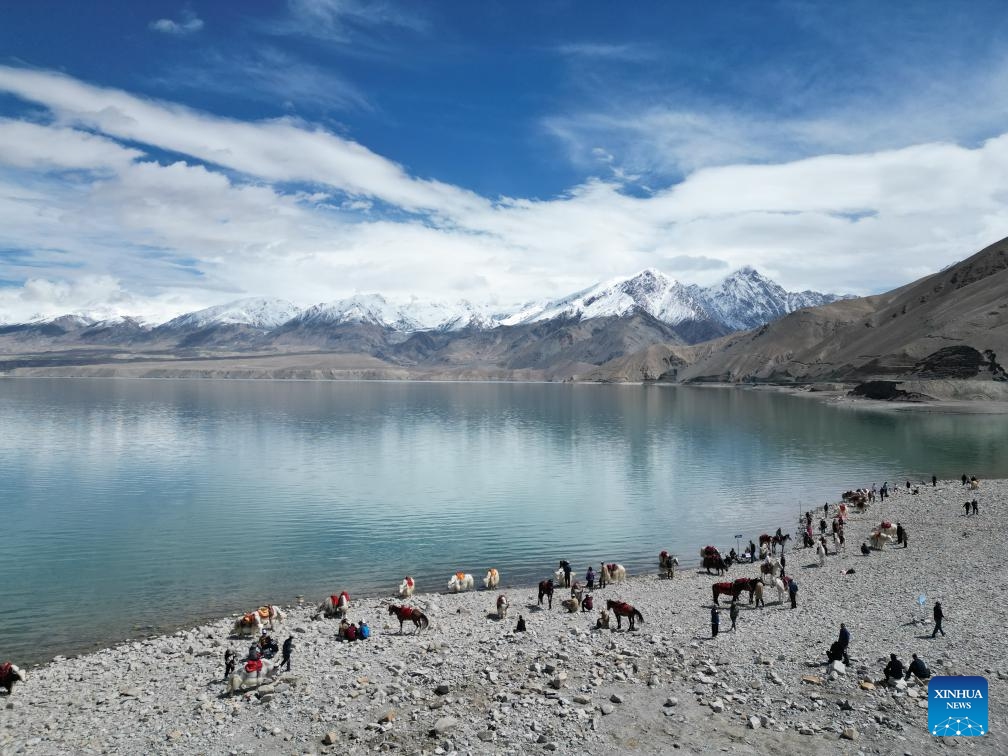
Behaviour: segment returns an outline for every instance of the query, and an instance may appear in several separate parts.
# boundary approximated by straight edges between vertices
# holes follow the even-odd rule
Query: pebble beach
[[[161,637],[145,639],[27,669],[28,680],[0,699],[0,753],[184,753],[190,754],[419,753],[817,753],[1008,753],[1005,692],[1008,614],[1003,526],[1008,520],[1008,481],[981,481],[978,492],[949,481],[917,482],[917,496],[898,486],[891,497],[849,517],[845,551],[819,565],[813,550],[787,543],[787,573],[798,581],[797,609],[768,585],[763,609],[748,605],[744,593],[735,632],[723,597],[720,635],[710,637],[711,583],[758,575],[758,565],[736,564],[723,579],[696,567],[698,553],[678,555],[683,564],[669,580],[652,571],[594,591],[595,612],[570,614],[559,605],[568,592],[558,587],[551,610],[538,608],[535,586],[509,586],[506,563],[470,568],[479,589],[457,595],[440,592],[457,565],[446,565],[444,585],[422,585],[408,603],[429,615],[430,628],[414,635],[409,623],[403,635],[387,608],[402,575],[390,575],[387,598],[353,599],[348,619],[370,623],[372,638],[348,644],[336,639],[338,620],[310,618],[322,595],[286,609],[288,618],[271,633],[279,641],[294,636],[293,667],[268,684],[236,695],[226,695],[222,659],[227,647],[244,657],[250,641],[230,637],[235,616]],[[907,663],[916,652],[936,675],[984,675],[989,681],[990,733],[982,737],[932,737],[927,730],[927,686],[887,687],[880,679],[891,652]],[[608,598],[629,602],[642,612],[644,625],[633,631],[595,630],[598,611]],[[859,547],[881,520],[903,523],[909,535],[908,549],[890,544],[864,557]],[[850,665],[827,669],[826,651],[843,621],[851,632]],[[944,604],[946,637],[931,639],[934,601]],[[483,591],[482,575],[491,566],[501,571],[501,588]],[[511,602],[507,619],[498,622],[493,608],[500,592]],[[979,514],[965,516],[963,502],[977,498]],[[793,523],[767,523],[764,531],[793,530]],[[513,632],[519,613],[528,624],[526,633]],[[573,565],[582,583],[586,565]],[[556,563],[543,565],[545,579]]]

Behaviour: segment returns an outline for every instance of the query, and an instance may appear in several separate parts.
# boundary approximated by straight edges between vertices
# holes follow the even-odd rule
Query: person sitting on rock
[[[358,636],[358,629],[356,625],[352,623],[348,623],[345,634],[345,639],[350,642],[357,640]]]
[[[593,598],[591,594],[586,594],[581,602],[581,612],[588,612],[593,610]]]
[[[896,681],[901,679],[905,673],[904,665],[897,657],[895,653],[891,653],[889,662],[885,667],[884,672],[887,684],[892,684]]]
[[[338,640],[346,640],[346,634],[349,624],[345,617],[343,618],[338,628],[337,634]]]
[[[914,653],[912,656],[912,660],[905,674],[905,680],[909,680],[912,673],[920,682],[928,680],[931,675],[930,671],[925,662]]]

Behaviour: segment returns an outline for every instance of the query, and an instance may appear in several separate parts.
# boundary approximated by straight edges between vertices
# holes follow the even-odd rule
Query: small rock
[[[871,682],[866,680],[859,683],[859,687],[864,690],[869,690],[867,691],[875,690],[875,685]]]
[[[166,739],[170,741],[174,741],[180,739],[182,736],[182,732],[178,730],[173,730],[166,734]]]
[[[603,703],[600,708],[603,715],[609,715],[614,712],[615,708],[612,704],[608,703]]]
[[[750,729],[759,729],[761,726],[761,719],[757,716],[754,715],[749,717],[748,721],[748,725]]]
[[[802,682],[812,684],[818,685],[822,683],[822,679],[820,677],[813,675],[806,675],[801,678]]]
[[[852,727],[847,727],[842,731],[841,738],[853,741],[857,741],[859,737],[858,730]]]
[[[842,661],[838,660],[831,662],[828,668],[829,672],[834,672],[838,675],[842,675],[846,674],[846,667]]]
[[[492,742],[496,740],[496,733],[488,730],[483,732],[478,735],[479,739],[485,742]]]
[[[440,683],[435,687],[434,692],[438,695],[445,695],[450,692],[450,686],[446,683]]]
[[[609,700],[613,703],[619,704],[623,703],[623,699],[619,694],[613,693]]]
[[[709,707],[716,713],[720,713],[724,711],[724,702],[721,698],[717,698],[709,703]]]
[[[445,734],[455,729],[458,724],[458,720],[452,717],[442,717],[435,722],[431,733],[436,736]]]
[[[322,741],[323,745],[329,746],[337,743],[339,739],[339,733],[333,730],[328,732],[327,732]]]
[[[678,698],[670,697],[665,700],[664,707],[676,707],[679,703]]]
[[[591,703],[591,698],[583,694],[578,694],[573,696],[573,701],[578,704],[586,705]]]
[[[390,709],[383,714],[378,720],[379,724],[384,724],[392,722],[396,717],[396,712],[394,709]]]

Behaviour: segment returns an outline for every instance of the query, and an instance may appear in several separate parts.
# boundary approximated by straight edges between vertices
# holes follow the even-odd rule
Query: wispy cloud
[[[552,48],[561,56],[578,59],[640,63],[656,60],[659,52],[649,45],[624,43],[619,44],[600,42],[568,42]]]
[[[371,34],[383,27],[390,27],[420,32],[426,30],[427,22],[417,11],[415,6],[402,6],[391,1],[365,2],[358,0],[288,0],[288,16],[272,25],[270,31],[280,34],[291,34],[345,43],[358,40],[363,32]]]
[[[150,22],[149,27],[152,30],[168,34],[176,35],[180,36],[192,34],[203,29],[204,25],[204,21],[198,17],[192,9],[188,8],[184,8],[180,14],[180,20],[177,21],[169,18],[162,18]]]

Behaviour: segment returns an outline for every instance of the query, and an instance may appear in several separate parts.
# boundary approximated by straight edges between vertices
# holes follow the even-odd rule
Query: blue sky
[[[869,293],[896,286],[955,261],[1006,235],[1008,70],[1008,18],[998,3],[637,3],[631,11],[611,3],[360,3],[343,0],[294,0],[268,3],[103,2],[90,7],[48,2],[10,4],[0,11],[0,321],[95,307],[156,318],[245,296],[274,295],[307,305],[360,291],[502,304],[566,293],[603,279],[654,266],[682,280],[709,283],[742,265],[751,264],[788,287]]]

